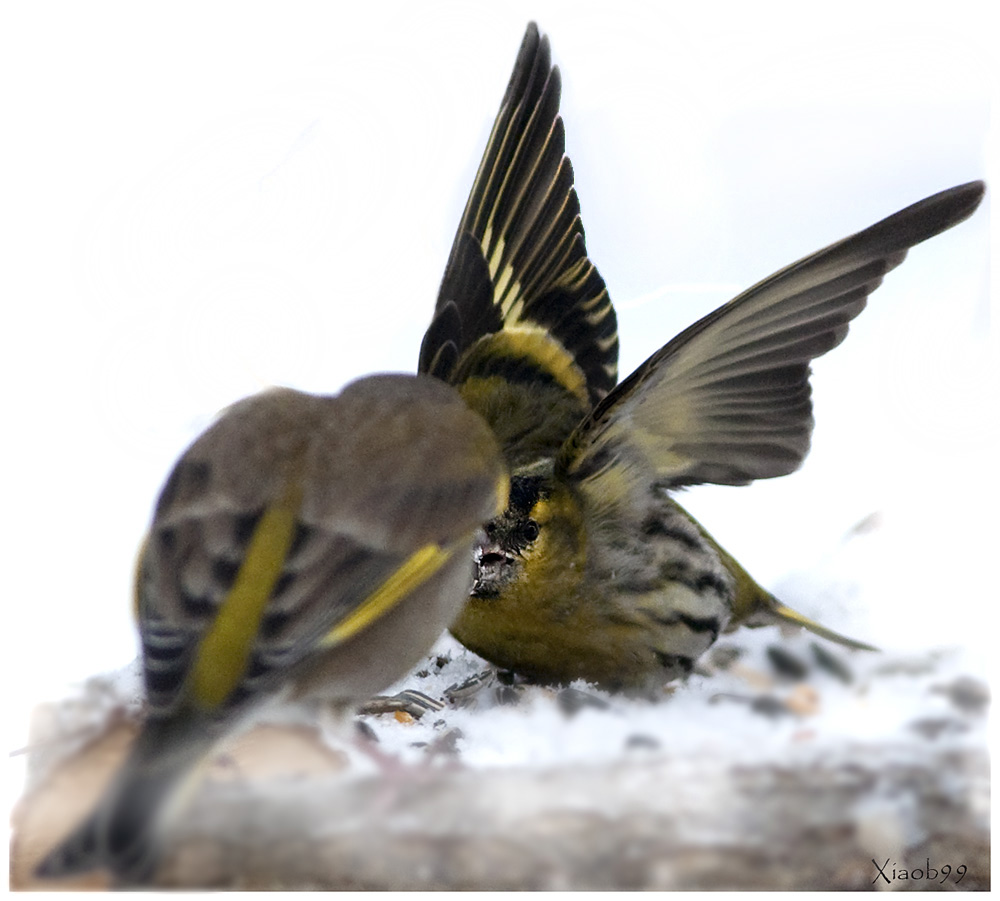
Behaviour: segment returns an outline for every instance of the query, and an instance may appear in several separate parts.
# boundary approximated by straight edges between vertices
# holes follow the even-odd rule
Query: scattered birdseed
[[[969,676],[960,676],[949,683],[933,686],[932,692],[945,695],[954,706],[965,713],[976,714],[983,714],[989,706],[991,698],[989,687],[984,683]]]
[[[809,665],[797,655],[785,648],[777,645],[769,645],[766,650],[767,657],[777,673],[781,676],[795,680],[803,680],[809,675]]]
[[[810,642],[810,649],[814,660],[818,668],[832,675],[844,684],[849,685],[854,682],[854,674],[852,670],[843,659],[818,642]]]
[[[610,705],[608,701],[588,692],[566,686],[557,692],[556,699],[559,707],[566,715],[573,715],[585,708],[608,709]]]

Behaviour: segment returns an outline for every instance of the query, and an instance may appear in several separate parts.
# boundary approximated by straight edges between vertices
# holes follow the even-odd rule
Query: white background
[[[996,31],[984,4],[839,3],[805,17],[806,4],[508,3],[376,3],[363,12],[329,3],[24,4],[7,8],[2,28],[5,106],[3,356],[7,425],[4,446],[5,645],[18,734],[29,704],[91,674],[128,663],[136,653],[130,611],[132,564],[155,497],[175,458],[225,404],[273,383],[328,393],[372,370],[412,370],[458,219],[528,19],[549,33],[564,82],[562,106],[590,250],[619,310],[623,376],[688,323],[771,271],[941,189],[985,175]],[[816,364],[814,451],[799,474],[746,489],[695,488],[684,501],[751,572],[772,588],[796,573],[827,573],[845,532],[870,513],[881,512],[883,539],[862,569],[861,604],[836,626],[885,646],[975,641],[986,629],[982,607],[997,600],[989,367],[988,208],[971,221],[917,249],[874,296],[844,345]]]

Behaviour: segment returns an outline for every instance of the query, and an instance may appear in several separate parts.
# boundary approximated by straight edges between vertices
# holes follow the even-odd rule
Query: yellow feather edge
[[[515,325],[506,325],[501,331],[488,334],[477,340],[464,354],[453,377],[455,383],[462,383],[468,379],[469,370],[484,360],[494,362],[504,358],[526,360],[556,381],[563,389],[579,398],[583,403],[589,403],[585,375],[566,348],[542,327],[529,323]]]
[[[760,586],[735,559],[719,545],[700,523],[684,511],[692,520],[705,539],[709,541],[736,582],[736,593],[730,631],[735,625],[742,624],[750,626],[768,624],[778,620],[803,628],[812,633],[833,642],[852,649],[878,652],[877,647],[845,636],[809,618],[781,602]]]
[[[775,600],[769,611],[772,615],[781,620],[801,627],[814,634],[833,642],[852,649],[878,652],[878,647],[845,636],[814,621],[790,607]]]
[[[201,641],[189,678],[190,691],[195,702],[204,709],[212,709],[222,704],[243,678],[265,609],[283,569],[293,539],[301,494],[300,489],[265,511],[255,529],[233,585],[224,600],[210,630]]]
[[[244,560],[211,628],[201,642],[189,678],[193,698],[202,708],[211,709],[223,703],[242,678],[268,601],[283,570],[294,535],[302,489],[292,489],[279,503],[265,511],[253,533]],[[345,641],[381,616],[437,572],[453,555],[454,549],[428,544],[414,552],[377,590],[363,601],[322,639],[321,646],[330,647]],[[505,472],[498,480],[496,488],[497,514],[506,506],[510,482]]]
[[[436,544],[428,544],[417,550],[384,581],[379,588],[364,600],[321,639],[321,645],[327,647],[344,642],[380,617],[437,572],[453,554],[453,549],[445,549]]]

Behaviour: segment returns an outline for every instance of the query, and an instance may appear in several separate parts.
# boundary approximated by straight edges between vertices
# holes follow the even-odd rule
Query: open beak
[[[483,598],[496,597],[499,593],[500,585],[512,575],[512,568],[516,558],[504,550],[498,542],[483,536],[475,544],[473,552],[475,567],[475,578],[470,592],[471,596]]]

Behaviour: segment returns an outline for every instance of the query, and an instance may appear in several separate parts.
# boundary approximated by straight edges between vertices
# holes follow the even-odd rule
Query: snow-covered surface
[[[579,681],[567,690],[521,684],[491,668],[449,636],[443,636],[428,658],[386,692],[386,697],[414,689],[429,699],[409,713],[370,713],[360,716],[382,751],[410,764],[430,758],[460,759],[464,766],[538,768],[611,763],[631,754],[665,754],[674,759],[711,757],[750,763],[858,746],[892,748],[895,755],[920,754],[925,747],[985,747],[989,692],[979,660],[959,647],[939,643],[930,648],[890,649],[877,653],[849,651],[797,629],[762,628],[740,630],[722,637],[688,680],[665,687],[661,695],[645,700],[614,696]],[[89,681],[82,706],[65,704],[54,709],[62,736],[59,758],[73,746],[67,735],[81,744],[102,731],[110,718],[141,716],[141,681],[137,663]],[[369,775],[377,764],[364,754],[354,753],[343,726],[311,711],[273,709],[262,714],[264,722],[317,722],[333,747],[350,752],[354,776]],[[838,554],[841,600],[857,593],[860,583],[851,580],[851,559],[863,556],[856,545],[874,541],[878,526],[870,523],[844,540],[844,553]],[[810,580],[787,580],[807,591]],[[847,620],[827,619],[849,632]],[[838,600],[831,592],[822,601]]]
[[[157,492],[173,460],[222,406],[272,383],[330,392],[367,371],[412,370],[453,232],[527,20],[538,19],[563,73],[563,114],[591,251],[619,310],[623,375],[699,315],[781,266],[947,186],[987,176],[994,48],[989,4],[957,1],[942,7],[845,2],[815,21],[794,4],[661,5],[644,3],[383,4],[350,11],[319,2],[280,6],[172,4],[159,10],[118,4],[20,6],[8,13],[0,59],[10,70],[9,221],[5,370],[8,417],[18,430],[5,446],[7,588],[8,748],[24,746],[29,709],[92,675],[126,666],[136,651],[130,611],[133,558]],[[737,700],[709,702],[716,693],[750,694],[749,682],[731,673],[694,679],[657,705],[620,699],[566,718],[543,690],[529,689],[519,707],[446,711],[467,763],[618,754],[633,733],[694,750],[736,737],[747,753],[820,734],[905,735],[916,741],[982,741],[982,718],[955,713],[969,728],[925,739],[910,727],[914,719],[935,717],[950,703],[936,687],[959,677],[988,675],[995,582],[995,382],[988,293],[989,197],[971,221],[915,250],[878,291],[842,346],[814,366],[815,430],[812,454],[799,474],[741,489],[705,487],[687,492],[683,502],[758,579],[808,615],[888,650],[883,656],[852,655],[853,685],[818,675],[820,715],[768,719]],[[385,716],[368,718],[384,744],[405,748],[435,735],[431,716],[409,727]],[[403,681],[432,695],[479,666],[458,652],[443,675]],[[749,634],[747,665],[764,672],[761,631]],[[902,659],[933,667],[913,675],[878,672]],[[849,531],[874,513],[880,527],[846,541]],[[20,757],[14,759],[11,799],[20,794]]]
[[[623,818],[631,827],[663,813],[665,791],[685,841],[714,848],[766,840],[746,833],[744,820],[728,821],[724,811],[746,810],[747,798],[734,796],[751,773],[797,773],[812,804],[822,795],[826,814],[856,830],[861,850],[836,851],[856,868],[872,848],[898,858],[954,827],[963,833],[958,850],[980,884],[988,879],[987,864],[972,852],[988,845],[989,777],[981,756],[986,746],[990,698],[980,659],[959,647],[890,648],[881,653],[849,652],[799,631],[766,627],[727,634],[703,657],[695,674],[648,700],[612,696],[579,682],[566,690],[512,683],[448,636],[409,674],[387,690],[387,696],[419,692],[423,701],[408,712],[363,713],[358,719],[377,749],[351,738],[346,722],[312,709],[272,708],[261,713],[263,723],[311,727],[348,767],[336,772],[336,791],[324,776],[302,782],[299,757],[275,757],[261,780],[239,778],[223,800],[229,817],[265,830],[251,840],[219,813],[218,782],[208,782],[192,799],[184,848],[248,841],[248,847],[286,847],[291,835],[312,840],[362,830],[417,830],[417,836],[464,835],[470,823],[499,830],[530,816]],[[138,663],[92,678],[71,698],[43,709],[29,763],[35,786],[42,786],[53,767],[124,719],[135,721],[143,714]],[[849,633],[855,603],[866,599],[860,562],[876,552],[880,525],[870,520],[852,532],[825,562],[836,578],[822,578],[822,567],[782,583],[806,596],[821,583],[827,590],[812,599],[828,613],[827,622]],[[555,847],[547,837],[533,868],[548,874],[539,885],[587,884],[586,871],[545,857]],[[430,768],[437,768],[444,800],[428,808],[393,787],[427,780]],[[321,878],[286,869],[281,854],[265,854],[253,872],[297,886]],[[479,874],[485,886],[502,877],[515,887],[518,877],[477,867],[450,869],[441,848],[441,888]],[[347,857],[323,878],[365,880],[367,871],[347,849]],[[249,874],[208,868],[210,875],[182,875],[183,885],[208,885]],[[924,805],[928,797],[941,797],[951,819],[943,826]],[[837,780],[861,773],[867,789],[836,794]],[[759,814],[773,828],[790,815],[769,793],[774,808]],[[704,884],[680,866],[672,878],[680,887]],[[763,886],[779,885],[796,870],[794,866],[781,876],[756,874]],[[728,873],[729,884],[752,884],[752,873]],[[807,869],[796,875],[796,885],[826,885],[825,876],[810,884]],[[527,863],[526,885],[542,878]],[[818,616],[816,607],[799,601],[801,609]],[[618,884],[605,871],[598,884]],[[337,790],[366,788],[358,797]]]
[[[381,754],[406,763],[459,760],[465,768],[510,768],[546,770],[555,767],[612,765],[635,755],[694,761],[709,759],[745,764],[823,758],[863,745],[870,764],[872,754],[883,753],[897,761],[923,758],[928,750],[985,747],[989,692],[986,682],[970,676],[963,653],[953,648],[908,654],[867,654],[837,650],[805,635],[781,635],[771,626],[724,638],[704,659],[698,673],[649,700],[612,696],[581,682],[565,689],[509,684],[451,638],[445,635],[427,660],[386,693],[415,689],[437,703],[421,715],[386,713],[361,715]],[[34,747],[33,776],[44,778],[50,766],[99,735],[118,717],[141,718],[139,667],[134,665],[89,680],[82,703],[66,702],[48,711],[58,718],[59,739],[51,749]],[[318,726],[332,747],[350,756],[349,777],[362,778],[378,771],[378,760],[358,751],[342,724],[313,716],[316,712],[276,709],[262,713],[260,721],[286,725],[305,721]],[[767,656],[777,648],[806,671],[792,676]],[[819,644],[836,660],[835,669],[818,662],[814,648]],[[477,688],[454,691],[471,680],[478,682]]]
[[[413,759],[451,730],[460,730],[456,745],[463,763],[470,766],[541,766],[575,762],[606,762],[644,749],[682,757],[709,754],[729,759],[776,759],[784,754],[859,742],[898,746],[935,742],[985,747],[988,701],[984,659],[945,631],[940,640],[907,647],[898,637],[883,644],[881,653],[851,652],[799,630],[742,629],[722,637],[689,680],[667,687],[662,696],[652,700],[613,697],[581,682],[573,685],[585,695],[565,698],[552,689],[530,686],[508,687],[495,680],[472,696],[467,706],[448,705],[400,728],[396,718],[386,714],[366,718],[385,748]],[[882,633],[858,630],[878,616],[852,618],[862,604],[879,602],[872,589],[866,589],[871,559],[883,559],[884,544],[879,525],[869,522],[828,555],[824,566],[785,578],[782,597],[844,633],[876,642]],[[483,662],[446,635],[428,661],[386,693],[415,688],[431,697],[447,699],[447,689],[483,671]],[[802,670],[800,675],[780,670],[768,654],[784,651]],[[824,658],[834,658],[833,667],[817,660],[817,649]]]
[[[456,728],[462,733],[456,744],[462,762],[469,766],[549,766],[612,762],[626,753],[663,751],[674,757],[710,755],[732,760],[774,760],[784,749],[827,748],[842,742],[864,740],[875,744],[929,740],[983,746],[986,702],[975,712],[958,710],[951,696],[964,669],[948,652],[882,660],[875,665],[856,666],[855,683],[847,688],[830,675],[816,674],[805,683],[780,684],[758,646],[741,659],[735,671],[693,677],[662,699],[646,701],[612,697],[578,682],[574,688],[586,694],[561,702],[558,692],[534,687],[522,689],[515,701],[499,704],[495,684],[473,706],[428,713],[402,730],[393,715],[367,717],[384,749],[415,760],[445,732]],[[405,680],[400,687],[419,686],[424,693],[441,697],[456,673],[475,670],[481,663],[455,643],[442,642],[442,650],[456,658],[443,674]],[[803,643],[791,642],[791,649],[811,660]]]

